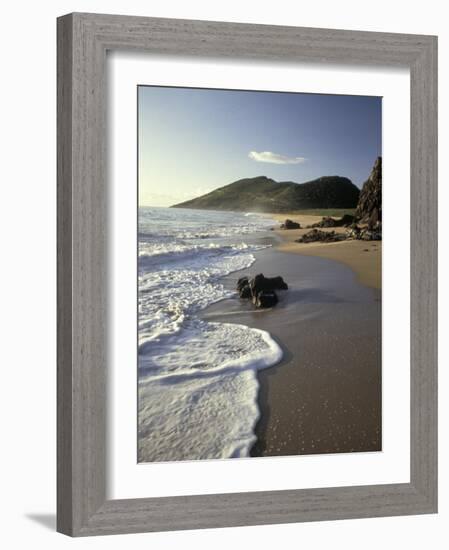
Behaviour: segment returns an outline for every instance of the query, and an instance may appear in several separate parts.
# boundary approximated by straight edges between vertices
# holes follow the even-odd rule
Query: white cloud
[[[248,155],[249,158],[258,162],[272,163],[277,164],[300,164],[307,160],[303,157],[291,157],[275,153],[269,151],[261,152],[251,151]]]

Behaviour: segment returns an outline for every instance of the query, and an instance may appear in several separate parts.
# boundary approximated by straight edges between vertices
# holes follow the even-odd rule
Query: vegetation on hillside
[[[175,208],[188,208],[197,209],[283,213],[305,210],[344,210],[356,208],[358,202],[360,191],[348,178],[336,176],[325,176],[312,181],[300,184],[293,182],[277,182],[264,176],[242,179],[191,200],[174,205]]]

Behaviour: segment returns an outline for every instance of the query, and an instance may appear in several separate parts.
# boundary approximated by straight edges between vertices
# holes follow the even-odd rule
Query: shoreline
[[[266,276],[282,275],[289,285],[289,291],[279,292],[280,302],[273,310],[260,311],[244,306],[237,296],[207,307],[202,316],[207,320],[228,323],[239,323],[268,332],[283,349],[283,358],[276,365],[257,371],[259,417],[255,429],[256,439],[249,456],[279,456],[349,452],[369,452],[381,450],[381,439],[380,290],[373,284],[365,286],[359,283],[365,278],[353,267],[358,257],[354,254],[346,261],[325,257],[330,244],[302,245],[293,242],[301,230],[275,230],[273,235],[274,247],[257,253],[255,263],[248,269],[224,277],[226,286],[232,288],[243,273],[255,274],[262,271]],[[303,246],[313,247],[309,254],[303,253]]]
[[[350,267],[355,273],[359,282],[370,287],[380,289],[382,285],[382,241],[364,241],[352,240],[330,243],[298,243],[294,241],[309,231],[306,226],[320,221],[322,216],[294,214],[269,214],[270,217],[280,223],[284,222],[286,218],[301,224],[301,229],[292,229],[286,230],[274,229],[275,234],[282,239],[277,249],[286,252],[296,254],[316,256],[340,262]],[[328,228],[338,233],[344,233],[346,228],[342,227]]]

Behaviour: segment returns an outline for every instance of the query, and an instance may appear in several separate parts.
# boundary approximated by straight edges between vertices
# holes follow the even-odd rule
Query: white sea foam
[[[281,349],[268,333],[241,325],[207,322],[198,318],[198,312],[212,303],[232,295],[233,291],[226,290],[220,279],[225,275],[250,266],[255,261],[254,253],[266,245],[242,242],[239,227],[252,228],[247,234],[267,230],[268,220],[255,218],[249,225],[243,224],[244,215],[151,209],[139,213],[139,461],[158,461],[247,456],[255,439],[254,427],[259,415],[257,404],[258,384],[255,371],[277,363],[282,355]]]
[[[156,461],[223,458],[248,456],[255,439],[254,430],[259,414],[257,403],[258,384],[255,371],[277,363],[282,355],[281,349],[268,333],[240,325],[197,322],[181,330],[174,347],[173,336],[163,337],[150,354],[141,363],[142,374],[139,386],[139,457],[146,461]]]

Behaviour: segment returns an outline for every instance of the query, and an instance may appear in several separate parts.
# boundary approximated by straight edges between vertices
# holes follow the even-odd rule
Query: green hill
[[[245,211],[279,213],[310,209],[356,208],[358,202],[360,191],[348,178],[336,176],[327,176],[311,181],[300,184],[293,182],[277,182],[264,176],[260,176],[236,181],[202,196],[171,206],[175,208],[181,208],[234,211]]]

